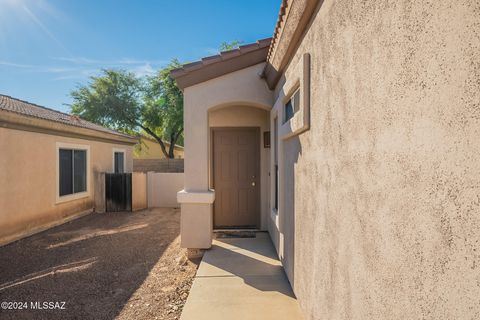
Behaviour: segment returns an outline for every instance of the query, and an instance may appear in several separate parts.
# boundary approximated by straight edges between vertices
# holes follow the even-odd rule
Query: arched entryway
[[[248,104],[231,104],[218,107],[210,108],[208,119],[210,135],[210,188],[214,189],[216,195],[213,207],[213,223],[215,229],[236,228],[247,228],[262,229],[265,225],[264,216],[268,211],[268,167],[270,152],[264,141],[264,136],[269,134],[269,113],[265,107]]]

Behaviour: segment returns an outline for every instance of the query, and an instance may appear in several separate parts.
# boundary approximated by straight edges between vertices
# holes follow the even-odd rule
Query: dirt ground
[[[92,214],[0,248],[0,303],[11,302],[6,307],[3,303],[0,312],[0,319],[178,319],[192,283],[199,261],[192,262],[186,259],[185,251],[179,247],[179,236],[180,214],[178,209],[152,209],[134,213],[118,213]]]

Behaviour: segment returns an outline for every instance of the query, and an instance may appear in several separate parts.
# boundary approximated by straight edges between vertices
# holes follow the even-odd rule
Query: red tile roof
[[[220,54],[203,58],[199,61],[186,64],[181,67],[171,71],[172,77],[176,79],[178,85],[182,90],[186,87],[218,77],[228,73],[232,72],[266,61],[268,49],[270,45],[271,38],[263,39],[251,44],[243,45],[236,49],[220,52]]]
[[[84,128],[107,133],[129,138],[133,138],[135,137],[118,132],[93,123],[82,119],[75,115],[71,115],[41,106],[25,101],[5,95],[0,94],[0,111],[3,110],[14,113],[35,118],[57,122],[72,126]]]

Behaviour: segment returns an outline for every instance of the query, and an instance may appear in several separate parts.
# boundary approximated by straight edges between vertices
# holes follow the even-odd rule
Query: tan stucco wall
[[[209,113],[209,124],[210,128],[217,127],[260,127],[260,153],[260,173],[261,177],[260,181],[261,217],[261,224],[260,228],[266,230],[268,225],[269,201],[269,186],[270,182],[268,173],[270,160],[270,148],[264,148],[263,133],[270,130],[269,116],[269,112],[265,110],[253,107],[243,106],[230,106],[214,110]],[[209,167],[212,176],[213,174],[213,170],[211,162],[212,158],[211,156],[209,159]],[[211,149],[211,140],[210,143],[210,152],[214,152]]]
[[[182,246],[189,248],[209,248],[211,244],[212,224],[212,203],[197,202],[196,198],[211,199],[215,197],[210,190],[210,174],[209,165],[210,151],[209,146],[210,140],[209,111],[229,106],[251,106],[270,110],[273,100],[272,92],[267,87],[266,83],[259,77],[264,67],[264,62],[184,89],[185,164],[184,170],[185,176],[184,186],[185,191],[182,196],[183,202],[181,207],[182,213],[181,226]],[[189,201],[196,201],[190,204]],[[204,195],[208,193],[212,195]]]
[[[140,172],[133,172],[132,175],[132,211],[142,210],[147,208],[148,204],[147,199],[147,174]]]
[[[135,146],[133,154],[134,159],[164,159],[165,157],[162,151],[160,146],[157,142],[147,139],[141,138],[139,144]],[[183,158],[184,153],[183,148],[176,147],[174,150],[174,159]],[[166,143],[167,153],[169,149],[169,144]]]
[[[104,171],[111,172],[113,168],[113,148],[126,149],[126,168],[130,173],[132,169],[132,147],[101,142],[51,135],[42,133],[0,128],[0,245],[35,231],[60,222],[78,213],[92,210],[94,206],[93,196],[94,192],[93,171]],[[84,198],[56,204],[56,184],[58,179],[56,169],[57,143],[65,143],[85,145],[90,146],[90,171],[87,178],[89,196]]]
[[[480,93],[480,3],[474,0],[425,2],[421,1],[327,1],[323,3],[287,70],[287,78],[304,53],[311,53],[311,129],[282,143],[282,179],[285,201],[295,200],[293,204],[282,204],[284,222],[280,236],[271,224],[273,239],[287,237],[292,248],[281,249],[289,278],[307,319],[476,319],[480,317],[480,113],[479,109]],[[275,91],[279,96],[284,89],[282,80]]]
[[[148,172],[147,176],[148,190],[148,208],[161,207],[167,207],[178,208],[179,204],[177,201],[177,193],[184,189],[184,173],[166,173]]]
[[[204,190],[209,188],[209,172],[203,169],[208,166],[208,158],[209,154],[208,149],[210,138],[208,122],[208,110],[223,107],[229,105],[250,105],[263,108],[268,109],[272,106],[272,93],[267,87],[266,83],[259,77],[265,64],[263,63],[247,68],[184,89],[185,157],[185,187],[194,190]]]

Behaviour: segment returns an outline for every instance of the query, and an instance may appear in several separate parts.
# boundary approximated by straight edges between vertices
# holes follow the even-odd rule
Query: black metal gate
[[[132,211],[132,173],[105,173],[105,187],[106,211],[109,212]]]

